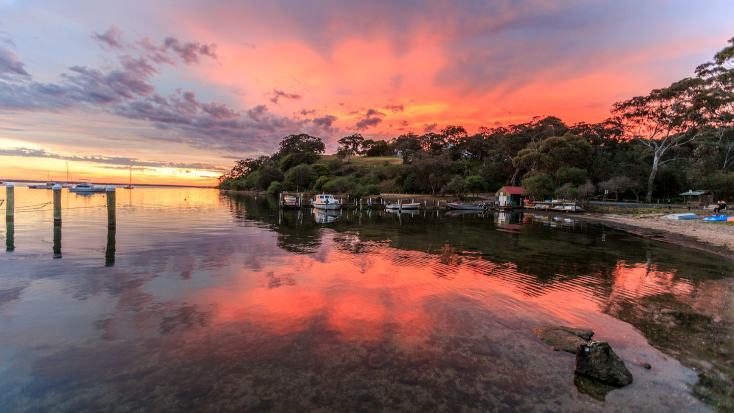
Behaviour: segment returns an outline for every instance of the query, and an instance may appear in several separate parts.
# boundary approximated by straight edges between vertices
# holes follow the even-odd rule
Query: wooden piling
[[[6,186],[6,222],[14,222],[14,185],[9,182]]]
[[[109,185],[106,189],[107,200],[108,222],[108,228],[116,228],[116,195],[115,188]]]
[[[54,227],[61,226],[62,221],[61,212],[61,186],[57,184],[52,187],[53,193],[53,205],[54,211],[53,215],[54,219]]]
[[[61,245],[61,225],[55,225],[53,229],[54,233],[53,234],[53,258],[56,259],[62,258]]]
[[[14,222],[12,221],[7,221],[6,224],[6,251],[13,251],[14,249]]]

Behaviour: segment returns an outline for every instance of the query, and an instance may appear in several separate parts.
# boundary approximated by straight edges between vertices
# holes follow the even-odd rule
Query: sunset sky
[[[556,115],[568,123],[602,121],[608,116],[611,104],[692,75],[695,67],[711,58],[734,34],[734,4],[731,0],[681,1],[666,0],[572,1],[513,0],[491,1],[227,1],[162,0],[88,1],[0,0],[0,179],[47,179],[64,180],[67,161],[76,179],[126,183],[130,167],[137,183],[211,185],[236,159],[272,153],[284,135],[307,132],[326,141],[328,154],[335,151],[338,138],[357,132],[368,138],[388,139],[407,132],[423,133],[449,124],[462,125],[472,134],[481,126],[520,123],[539,115]]]

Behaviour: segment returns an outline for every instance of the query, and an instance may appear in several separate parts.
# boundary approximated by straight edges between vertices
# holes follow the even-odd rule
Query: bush
[[[342,168],[342,161],[341,161],[337,159],[332,159],[326,162],[326,164],[332,173],[334,173],[338,171]]]
[[[324,189],[324,186],[332,180],[327,176],[320,176],[316,181],[314,185],[314,189],[319,191]]]
[[[257,188],[264,190],[268,189],[272,182],[276,181],[283,182],[284,178],[283,174],[278,170],[274,168],[264,167],[259,170],[259,174],[257,178]]]
[[[536,174],[529,174],[523,179],[522,184],[524,190],[523,194],[531,195],[536,199],[545,199],[550,198],[553,196],[555,188],[553,180],[549,175],[541,173]]]
[[[313,164],[311,167],[313,172],[317,178],[323,176],[328,176],[331,172],[329,168],[326,165],[322,164]]]
[[[349,196],[355,198],[359,198],[366,197],[372,195],[379,195],[380,191],[377,185],[357,185],[353,190],[349,192]]]
[[[267,190],[268,194],[278,194],[282,192],[283,192],[283,185],[281,182],[277,181],[273,181],[269,186]]]
[[[335,193],[348,193],[356,187],[356,183],[353,177],[340,177],[332,181],[326,183],[321,187],[325,191]]]
[[[418,186],[416,182],[416,178],[415,176],[411,174],[404,181],[402,187],[403,192],[406,193],[414,193],[418,191]]]
[[[315,163],[319,159],[318,155],[312,152],[306,152],[304,153],[292,153],[280,159],[279,166],[282,171],[286,171],[296,166],[304,164],[309,165]]]
[[[557,185],[562,185],[570,182],[572,186],[576,186],[580,185],[584,183],[588,180],[587,171],[583,169],[575,167],[565,167],[565,166],[558,169],[555,174],[555,181]]]

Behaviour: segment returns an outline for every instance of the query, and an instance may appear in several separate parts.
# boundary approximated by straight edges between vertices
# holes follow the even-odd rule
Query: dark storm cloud
[[[281,98],[291,100],[298,100],[302,99],[302,95],[297,94],[293,93],[287,93],[281,90],[275,89],[274,88],[273,93],[274,97],[269,100],[274,103],[278,103],[279,99]]]
[[[355,128],[358,130],[365,130],[371,127],[375,127],[376,126],[382,122],[382,119],[377,117],[373,117],[375,118],[366,118],[361,120],[356,123]]]

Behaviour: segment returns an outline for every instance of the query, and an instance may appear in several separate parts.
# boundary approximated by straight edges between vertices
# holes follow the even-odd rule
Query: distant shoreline
[[[152,184],[134,183],[133,187],[139,186],[154,187],[179,187],[194,188],[213,189],[217,188],[214,186],[186,185],[168,184]],[[31,183],[43,183],[48,181],[42,180],[36,180],[14,179],[8,179],[0,178],[0,182],[8,183],[9,182],[16,183],[14,182]],[[116,183],[101,182],[93,184],[97,185],[105,185],[122,186],[126,186],[130,184],[128,182],[120,183]],[[75,181],[73,184],[80,183]]]

